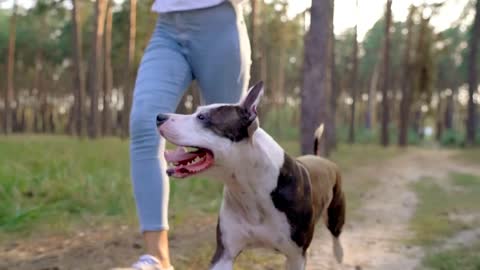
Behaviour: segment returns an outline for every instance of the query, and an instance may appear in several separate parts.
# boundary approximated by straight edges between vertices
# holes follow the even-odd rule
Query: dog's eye
[[[198,119],[202,121],[206,120],[206,118],[204,114],[198,114],[197,116],[197,120]]]

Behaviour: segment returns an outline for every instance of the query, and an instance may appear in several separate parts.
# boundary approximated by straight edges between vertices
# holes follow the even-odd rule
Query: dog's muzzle
[[[162,114],[161,113],[157,115],[156,119],[156,123],[157,127],[159,127],[169,119],[168,115]]]

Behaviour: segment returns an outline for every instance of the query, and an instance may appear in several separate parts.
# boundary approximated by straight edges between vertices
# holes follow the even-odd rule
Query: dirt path
[[[423,253],[420,248],[407,246],[403,240],[409,237],[408,222],[414,213],[417,202],[415,194],[409,190],[408,184],[428,175],[440,179],[445,177],[451,171],[480,174],[480,169],[455,162],[449,157],[455,152],[438,150],[410,149],[408,152],[391,160],[355,169],[344,175],[344,183],[371,178],[378,179],[378,184],[366,193],[355,213],[349,215],[342,239],[345,251],[344,264],[340,265],[334,262],[331,250],[331,240],[325,229],[320,225],[309,253],[308,270],[361,269],[386,270],[413,270],[419,263]],[[132,228],[122,227],[118,228],[103,228],[96,231],[79,232],[73,237],[67,236],[33,240],[22,240],[0,246],[0,270],[15,269],[27,270],[104,269],[114,266],[129,265],[142,251],[139,234]],[[215,216],[210,216],[177,230],[171,237],[172,254],[178,270],[195,269],[207,269],[206,264],[211,253],[208,247],[214,243]],[[275,261],[267,258],[265,263],[251,262],[252,266],[241,269],[277,269],[280,264],[277,256]],[[184,261],[189,261],[188,266],[181,266]]]
[[[384,163],[381,167],[370,166],[345,175],[345,181],[352,181],[364,179],[368,177],[374,177],[379,180],[378,185],[367,193],[363,200],[362,206],[357,211],[358,216],[347,222],[342,241],[345,250],[344,265],[338,265],[333,259],[331,250],[330,237],[324,229],[315,237],[309,256],[308,270],[344,269],[401,270],[416,269],[423,255],[422,248],[409,246],[405,242],[411,235],[408,229],[409,220],[413,216],[417,202],[416,195],[407,187],[410,183],[418,180],[423,177],[433,177],[439,179],[444,179],[450,171],[480,174],[480,169],[455,162],[450,157],[455,153],[451,151],[436,150],[412,149],[406,154]]]

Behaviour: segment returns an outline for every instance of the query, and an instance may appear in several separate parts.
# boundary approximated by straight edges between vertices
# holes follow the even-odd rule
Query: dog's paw
[[[341,244],[340,239],[336,237],[333,237],[333,252],[336,259],[338,263],[342,263],[344,254],[343,252],[343,248]]]

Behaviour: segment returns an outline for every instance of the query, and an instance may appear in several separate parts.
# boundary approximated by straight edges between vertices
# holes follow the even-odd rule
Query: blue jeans
[[[155,118],[158,113],[173,113],[191,81],[196,79],[204,103],[232,103],[238,101],[248,84],[250,64],[250,46],[246,28],[241,12],[228,1],[219,5],[203,9],[160,14],[156,27],[142,59],[136,80],[130,117],[130,144],[131,174],[138,215],[142,231],[168,230],[169,179],[165,172],[166,164],[163,154],[165,143],[156,130]]]

